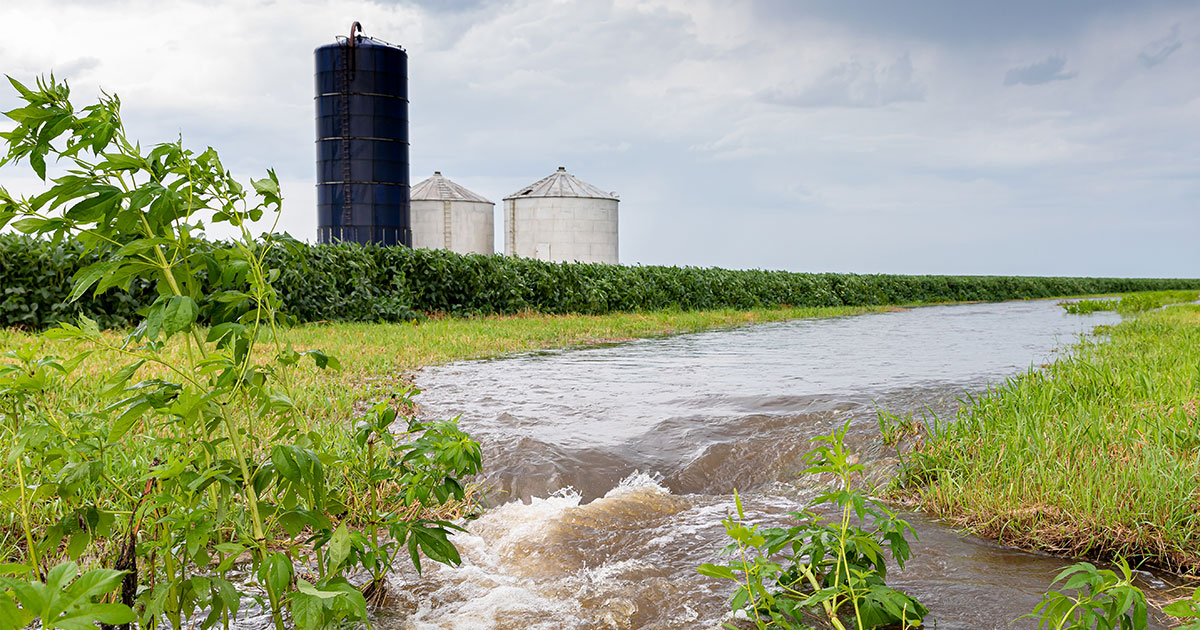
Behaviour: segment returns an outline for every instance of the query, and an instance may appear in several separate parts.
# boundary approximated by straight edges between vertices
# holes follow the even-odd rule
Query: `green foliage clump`
[[[1042,600],[1027,617],[1039,619],[1038,629],[1067,630],[1145,630],[1148,625],[1148,609],[1144,593],[1133,584],[1133,574],[1128,564],[1122,559],[1118,564],[1121,575],[1110,569],[1099,569],[1090,563],[1080,562],[1065,569],[1053,580],[1053,584],[1063,583],[1062,591],[1051,590],[1044,595]],[[1074,596],[1063,591],[1075,591]]]
[[[271,261],[302,246],[278,236],[253,237],[246,224],[280,214],[282,198],[274,171],[245,189],[223,166],[215,151],[194,152],[178,141],[144,149],[126,137],[115,95],[77,112],[66,85],[51,77],[31,89],[10,78],[26,106],[6,113],[18,126],[1,135],[8,145],[0,164],[26,162],[45,181],[47,157],[66,168],[40,196],[16,198],[0,187],[0,224],[46,239],[19,241],[35,249],[71,242],[81,255],[50,257],[73,270],[41,270],[68,286],[59,308],[25,308],[23,325],[41,327],[60,322],[35,340],[0,357],[0,478],[11,481],[0,488],[0,533],[10,554],[0,566],[0,630],[31,623],[73,630],[137,621],[140,628],[228,627],[250,597],[281,630],[288,616],[298,630],[316,630],[367,621],[367,606],[384,598],[386,578],[402,548],[419,570],[421,557],[456,565],[460,559],[448,536],[457,526],[437,517],[437,510],[466,498],[460,479],[480,472],[480,447],[452,422],[398,422],[395,409],[381,403],[353,431],[317,431],[297,401],[296,365],[310,359],[318,369],[338,369],[338,361],[319,350],[298,351],[281,342],[280,270]],[[123,339],[104,333],[77,303],[88,295],[124,294],[137,307],[113,312],[129,321],[106,320],[129,328]],[[329,310],[392,307],[369,296],[341,293]],[[91,354],[119,359],[88,383],[78,371]],[[241,236],[221,244],[203,239],[204,224],[227,223]],[[164,351],[173,337],[185,347],[183,357]],[[408,391],[398,393],[391,404],[409,407]],[[79,573],[79,562],[111,566]],[[71,354],[62,358],[43,352],[50,345]],[[350,581],[365,572],[370,579],[361,587]]]
[[[736,514],[723,521],[727,534],[733,541],[722,552],[735,558],[726,564],[707,563],[699,567],[700,574],[734,581],[738,585],[731,601],[734,612],[742,611],[761,630],[773,629],[788,630],[810,627],[802,622],[806,613],[815,611],[836,629],[910,628],[920,626],[928,610],[914,598],[888,586],[885,547],[901,570],[911,554],[906,535],[916,535],[913,529],[886,506],[854,487],[854,477],[864,470],[844,447],[845,426],[829,435],[815,439],[820,444],[805,456],[807,475],[833,474],[836,486],[814,498],[803,511],[792,514],[801,524],[788,528],[761,528],[747,523],[740,498],[735,494]],[[817,510],[828,507],[836,511],[830,520]]]
[[[149,284],[141,280],[133,281],[124,291],[110,291],[84,300],[72,301],[68,300],[74,273],[100,260],[101,254],[87,249],[80,242],[70,239],[55,242],[14,234],[2,234],[0,238],[0,326],[40,329],[85,317],[98,321],[106,328],[118,328],[130,326],[137,318],[136,311],[153,299]]]

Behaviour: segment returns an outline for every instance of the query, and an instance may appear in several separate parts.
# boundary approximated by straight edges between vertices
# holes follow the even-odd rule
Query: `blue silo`
[[[318,241],[324,243],[339,241],[411,246],[407,78],[407,54],[402,48],[362,35],[360,23],[355,22],[348,37],[315,49],[316,76]]]

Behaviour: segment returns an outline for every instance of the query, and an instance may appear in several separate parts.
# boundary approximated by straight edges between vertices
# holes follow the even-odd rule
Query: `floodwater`
[[[465,560],[458,569],[429,564],[421,579],[406,568],[395,577],[397,599],[378,615],[377,626],[396,630],[714,628],[729,620],[730,582],[700,576],[695,570],[727,542],[720,520],[733,509],[733,490],[738,489],[751,519],[778,524],[815,492],[813,482],[796,476],[809,441],[849,421],[848,442],[874,470],[889,470],[896,454],[879,440],[875,410],[928,412],[949,420],[962,397],[1047,362],[1097,325],[1118,321],[1114,314],[1068,315],[1052,301],[941,306],[833,319],[794,321],[461,363],[425,370],[417,378],[423,415],[461,418],[461,426],[483,444],[491,509],[454,538]],[[947,629],[1033,627],[1031,620],[1011,622],[1034,607],[1065,560],[1005,548],[955,532],[918,514],[905,515],[920,536],[906,569],[889,572],[889,583],[916,596],[933,611],[927,627]],[[1150,588],[1166,586],[1148,576]]]

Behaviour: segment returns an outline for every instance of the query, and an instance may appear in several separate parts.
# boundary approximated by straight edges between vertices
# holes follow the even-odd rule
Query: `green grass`
[[[1115,311],[1126,314],[1143,312],[1168,305],[1175,304],[1194,302],[1200,299],[1200,291],[1188,290],[1176,291],[1154,291],[1126,294],[1118,299],[1114,298],[1099,300],[1082,300],[1074,302],[1064,302],[1060,304],[1068,313],[1077,314],[1084,314],[1099,311]]]
[[[1110,339],[1088,340],[1044,370],[1032,371],[964,404],[954,422],[938,423],[929,439],[912,455],[893,485],[893,494],[926,511],[1007,544],[1066,555],[1105,558],[1125,556],[1176,571],[1200,572],[1200,306],[1180,306],[1143,314],[1109,329]]]

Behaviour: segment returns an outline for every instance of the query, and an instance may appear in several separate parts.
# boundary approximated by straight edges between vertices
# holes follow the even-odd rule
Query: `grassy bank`
[[[1074,352],[1043,371],[1034,370],[970,402],[961,409],[955,421],[938,423],[931,436],[909,459],[893,491],[917,507],[1007,544],[1072,556],[1107,557],[1124,556],[1181,572],[1200,572],[1200,306],[1178,306],[1141,315],[1107,330],[1107,337],[1083,342]]]

